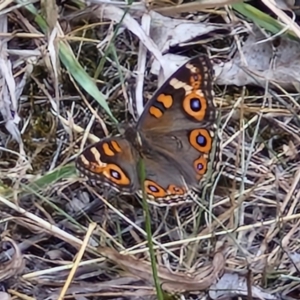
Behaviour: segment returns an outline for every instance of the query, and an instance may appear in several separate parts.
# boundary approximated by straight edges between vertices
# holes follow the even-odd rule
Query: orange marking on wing
[[[88,166],[87,167],[86,165],[87,169],[96,174],[102,174],[105,169],[107,165],[106,163],[105,166],[97,164],[98,163],[90,162]]]
[[[203,78],[202,78],[201,74],[193,74],[190,78],[190,85],[192,86],[193,90],[197,90],[200,89],[202,82]]]
[[[171,192],[171,194],[176,195],[184,195],[186,193],[186,189],[183,187],[179,187],[175,185],[169,185],[167,190]]]
[[[154,116],[155,118],[159,118],[162,117],[163,114],[161,110],[153,106],[151,106],[149,110],[150,114]]]
[[[114,183],[120,185],[128,185],[130,184],[130,180],[122,170],[120,167],[114,164],[109,164],[101,162],[99,164],[96,160],[96,162],[92,162],[86,159],[84,155],[80,155],[80,159],[86,169],[95,174],[104,176],[109,180]]]
[[[110,148],[108,143],[103,143],[102,147],[105,154],[109,156],[114,156],[115,154],[116,153],[112,150]]]
[[[120,167],[114,164],[107,164],[107,165],[103,170],[102,172],[105,177],[116,184],[121,185],[128,185],[130,184],[130,180],[123,171]]]
[[[206,113],[207,107],[207,102],[205,98],[194,92],[193,92],[188,95],[185,98],[183,102],[183,108],[186,113],[198,121],[202,121],[204,118]],[[193,108],[192,103],[192,101],[199,101],[199,109]]]
[[[164,106],[165,108],[169,108],[171,107],[173,103],[173,99],[171,95],[160,94],[157,98],[157,101],[161,102]]]
[[[196,171],[198,175],[202,175],[201,176],[197,176],[197,177],[201,177],[197,179],[199,179],[205,174],[207,170],[207,161],[205,157],[204,156],[200,156],[199,158],[194,161],[194,168]],[[200,167],[201,164],[201,169]]]
[[[111,141],[111,144],[115,151],[118,152],[122,152],[121,148],[117,142],[115,141]]]
[[[151,195],[157,198],[164,197],[167,195],[166,191],[160,186],[154,182],[150,180],[145,180],[144,184],[146,193]]]
[[[212,147],[212,138],[208,130],[204,129],[196,129],[192,131],[191,130],[189,137],[189,141],[192,146],[197,150],[200,152],[207,153],[207,154],[211,151]],[[204,145],[199,144],[201,141],[202,140]]]

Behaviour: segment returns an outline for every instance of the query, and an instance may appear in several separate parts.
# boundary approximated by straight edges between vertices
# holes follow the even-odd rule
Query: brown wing
[[[111,138],[106,138],[97,143],[86,148],[76,159],[76,166],[79,171],[95,183],[103,183],[111,186],[125,194],[131,194],[136,192],[140,187],[137,175],[137,154],[130,143],[122,137],[113,137]]]
[[[194,57],[177,70],[155,93],[145,107],[137,126],[138,130],[142,131],[147,135],[148,132],[161,134],[181,130],[199,128],[199,124],[203,127],[207,127],[216,121],[216,110],[214,102],[213,82],[213,70],[209,59],[205,56]]]
[[[213,71],[209,59],[205,56],[201,56],[192,59],[181,67],[162,85],[147,104],[138,124],[138,128],[146,142],[151,148],[152,157],[145,161],[148,183],[149,181],[148,194],[153,193],[154,200],[162,202],[166,199],[181,200],[185,198],[190,191],[198,187],[199,181],[204,180],[209,164],[213,162],[211,155],[216,127],[216,110],[213,97]],[[145,147],[145,153],[150,152]]]

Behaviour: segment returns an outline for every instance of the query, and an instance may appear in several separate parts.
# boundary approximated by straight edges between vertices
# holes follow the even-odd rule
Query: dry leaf
[[[223,299],[228,296],[230,300],[232,297],[243,296],[248,296],[249,294],[247,283],[247,279],[237,274],[233,274],[226,273],[222,277],[216,284],[212,286],[210,290],[209,295],[211,299]],[[277,297],[265,292],[261,289],[254,286],[253,285],[251,290],[253,299],[257,299],[272,300],[278,299]]]
[[[254,29],[253,33],[251,33],[242,48],[241,53],[237,52],[233,59],[221,65],[215,65],[216,84],[221,85],[235,85],[239,86],[250,85],[254,85],[265,86],[267,81],[275,83],[288,90],[296,90],[300,91],[300,56],[298,43],[282,37],[278,38],[279,44],[276,48],[276,55],[274,52],[275,49],[272,40],[265,41],[266,37],[257,29]],[[269,64],[274,59],[273,65]]]
[[[152,20],[151,25],[151,30],[150,35],[154,42],[157,46],[159,50],[163,53],[167,52],[170,48],[182,43],[189,41],[196,38],[199,38],[212,32],[217,30],[221,30],[226,31],[224,26],[221,27],[214,24],[204,23],[199,23],[199,21],[193,21],[187,20],[180,18],[171,18],[163,16],[151,10],[150,15]]]
[[[4,237],[2,242],[0,245],[0,251],[1,247],[5,244],[2,243],[7,243],[11,245],[11,246],[14,250],[14,254],[11,256],[6,254],[6,251],[1,251],[0,259],[0,282],[4,281],[18,274],[22,271],[23,271],[24,265],[23,257],[21,252],[17,244],[11,239],[7,237]]]
[[[157,266],[158,276],[163,289],[168,292],[174,292],[197,291],[204,290],[210,287],[219,277],[223,272],[225,264],[225,259],[222,252],[217,252],[214,256],[212,264],[197,269],[197,272],[190,274],[187,272],[179,272],[173,273],[165,267],[160,265]],[[123,269],[132,275],[153,284],[153,279],[151,266],[149,262],[139,260],[129,255],[120,254],[116,250],[109,248],[98,248],[99,253],[113,261]]]
[[[298,153],[298,152],[293,142],[291,141],[290,140],[288,145],[284,144],[283,147],[283,151],[287,157],[288,156],[291,159],[297,158],[296,157]]]
[[[9,294],[4,292],[0,292],[0,299],[5,300],[11,300],[12,299],[10,295]]]

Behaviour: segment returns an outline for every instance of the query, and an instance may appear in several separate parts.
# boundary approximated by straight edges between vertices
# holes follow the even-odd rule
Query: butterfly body
[[[213,100],[212,79],[213,75],[210,62],[206,56],[201,56],[192,59],[184,65],[168,79],[147,103],[143,113],[135,126],[128,126],[123,135],[104,139],[97,143],[86,148],[78,157],[76,165],[80,172],[96,183],[104,183],[125,194],[136,193],[141,196],[141,186],[144,185],[148,200],[157,205],[167,205],[178,204],[190,199],[191,195],[198,189],[198,184],[204,177],[212,158],[210,158],[215,130],[216,109]],[[145,183],[141,179],[138,164],[140,159],[144,161],[145,171]]]

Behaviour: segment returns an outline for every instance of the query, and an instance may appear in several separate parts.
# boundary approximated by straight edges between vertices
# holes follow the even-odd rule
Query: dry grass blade
[[[64,298],[149,300],[155,294],[154,279],[150,265],[149,240],[153,240],[154,250],[150,252],[158,266],[158,280],[163,290],[180,294],[181,300],[210,298],[277,299],[299,300],[300,229],[300,104],[299,8],[291,6],[293,1],[286,2],[289,6],[279,6],[279,1],[264,0],[247,2],[224,0],[210,1],[162,0],[131,3],[122,1],[92,0],[94,6],[78,1],[9,1],[1,1],[0,36],[0,213],[1,238],[10,240],[1,244],[0,280],[9,295],[19,299],[53,299]],[[99,183],[93,188],[77,176],[74,160],[84,145],[118,133],[117,125],[130,124],[132,120],[127,110],[128,93],[137,85],[138,114],[161,83],[159,69],[164,69],[161,78],[169,77],[186,59],[202,54],[209,55],[216,77],[214,89],[220,119],[217,125],[221,132],[222,162],[214,187],[201,195],[198,202],[165,208],[149,206],[149,235],[145,231],[145,213],[136,197],[119,193]],[[216,252],[217,246],[225,241],[228,247]]]
[[[198,268],[196,272],[191,273],[187,272],[172,272],[165,267],[157,264],[158,277],[163,289],[168,292],[185,292],[206,290],[208,288],[215,282],[224,271],[225,263],[225,259],[222,252],[218,251],[214,256],[212,263],[210,265]],[[153,283],[152,273],[150,263],[145,261],[139,260],[131,256],[118,253],[116,250],[109,248],[101,248],[97,248],[100,254],[108,258],[125,270],[131,275],[139,278],[148,282]]]
[[[91,224],[90,224],[87,234],[83,242],[83,244],[77,256],[76,260],[72,269],[64,286],[58,299],[59,300],[63,300],[68,288],[71,283],[76,271],[78,267],[78,265],[83,256],[85,250],[87,246],[88,242],[93,230],[95,229],[96,225],[97,224],[93,223]]]
[[[2,250],[0,254],[0,282],[3,282],[8,279],[21,273],[23,270],[25,266],[23,259],[23,256],[16,242],[11,239],[7,237],[4,237],[0,244],[0,246],[3,250],[5,243],[6,245],[5,249],[9,244],[13,249],[13,255],[6,255],[6,251]]]
[[[24,215],[27,219],[28,218],[27,222],[31,224],[30,225],[31,228],[33,222],[34,224],[32,228],[32,229],[36,230],[38,227],[42,228],[47,231],[54,235],[56,235],[67,240],[71,243],[74,242],[74,244],[81,246],[82,242],[81,240],[65,232],[59,228],[50,223],[23,209],[11,202],[4,198],[0,196],[0,204],[5,205],[13,210],[14,210],[19,213]],[[25,223],[24,220],[20,221]]]
[[[144,31],[135,19],[124,10],[124,11],[120,9],[115,6],[103,5],[93,12],[97,17],[104,15],[104,17],[111,19],[115,22],[120,22],[122,19],[122,24],[128,28],[134,34],[139,38],[140,42],[144,44],[144,45],[154,56],[158,60],[163,67],[164,65],[164,61],[162,55],[157,46],[150,37],[146,35]]]
[[[300,38],[300,29],[299,25],[295,22],[295,15],[293,20],[285,13],[283,9],[279,8],[278,3],[277,5],[275,1],[266,0],[262,0],[262,2],[272,10],[279,18],[280,19],[286,24],[288,28],[292,29],[295,34]]]

